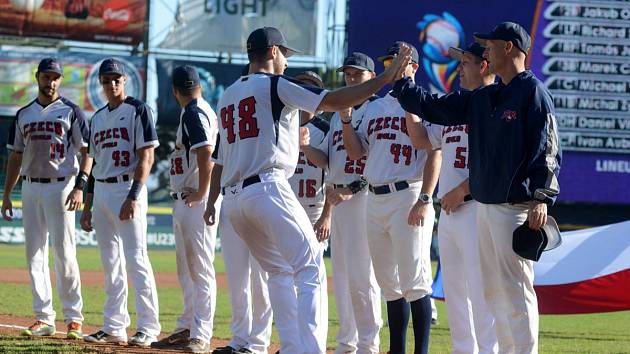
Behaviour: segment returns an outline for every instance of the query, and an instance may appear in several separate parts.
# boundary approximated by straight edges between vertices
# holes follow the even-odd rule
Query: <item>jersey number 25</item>
[[[256,112],[255,106],[256,102],[255,97],[251,96],[240,101],[238,105],[238,117],[240,118],[238,122],[238,135],[241,140],[259,136],[259,130],[257,126],[257,119],[253,116]],[[232,104],[225,107],[221,108],[220,113],[222,128],[227,130],[226,131],[227,142],[230,144],[234,143],[236,139],[236,135],[234,129],[234,116],[235,106]]]

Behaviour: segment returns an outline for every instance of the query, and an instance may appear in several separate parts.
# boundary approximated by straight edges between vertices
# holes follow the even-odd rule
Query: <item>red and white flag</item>
[[[562,233],[563,241],[560,247],[543,253],[539,261],[534,265],[535,277],[534,284],[538,299],[539,310],[540,314],[570,314],[593,313],[630,310],[630,221],[610,225]]]

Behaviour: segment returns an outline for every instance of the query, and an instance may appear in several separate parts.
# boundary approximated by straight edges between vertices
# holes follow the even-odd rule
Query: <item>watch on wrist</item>
[[[433,202],[433,200],[431,196],[429,194],[425,193],[421,193],[419,196],[418,201],[419,201],[424,204],[429,204]]]

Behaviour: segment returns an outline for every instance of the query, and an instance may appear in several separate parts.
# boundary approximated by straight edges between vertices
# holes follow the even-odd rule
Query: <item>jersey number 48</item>
[[[240,101],[238,105],[238,115],[239,119],[238,124],[238,135],[241,140],[259,136],[259,130],[257,126],[257,120],[254,116],[256,110],[255,106],[256,102],[255,97],[251,96]],[[234,143],[236,139],[236,135],[234,129],[234,116],[235,106],[232,104],[225,107],[221,108],[220,113],[222,128],[226,130],[227,142],[230,144]]]

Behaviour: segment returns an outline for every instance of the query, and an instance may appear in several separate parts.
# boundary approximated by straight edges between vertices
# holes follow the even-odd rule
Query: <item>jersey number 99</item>
[[[254,116],[256,110],[255,106],[256,102],[255,97],[251,96],[240,101],[238,105],[238,117],[240,118],[238,122],[238,135],[241,140],[259,136],[259,130],[257,126],[257,120]],[[232,104],[225,107],[221,108],[220,113],[222,128],[227,131],[226,137],[229,144],[235,143],[236,135],[234,129],[234,116],[235,106]]]

